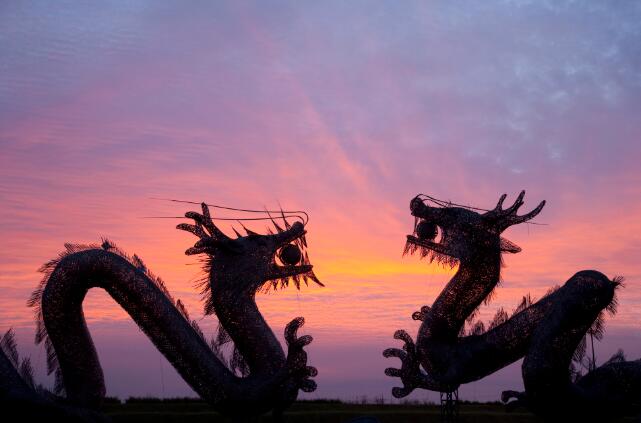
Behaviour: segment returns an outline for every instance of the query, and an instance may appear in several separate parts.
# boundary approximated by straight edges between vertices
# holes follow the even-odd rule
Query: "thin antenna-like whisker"
[[[213,218],[212,216],[211,220],[226,221],[250,221],[269,220],[273,220],[268,217],[262,218]],[[141,219],[190,219],[183,216],[142,216]],[[298,217],[300,216],[294,215],[290,215],[286,217]]]
[[[440,205],[444,207],[450,206],[454,206],[461,207],[474,210],[483,211],[490,211],[490,210],[473,206],[466,205],[454,203],[455,202],[441,200],[426,194],[418,194],[417,197],[421,197],[421,196],[434,202],[439,205]]]
[[[266,211],[272,213],[279,213],[281,210],[259,210],[236,208],[206,203],[207,206],[216,208],[220,209],[243,212],[250,213],[265,213]],[[196,204],[200,205],[202,202],[198,202],[165,198],[153,197],[149,197],[150,199],[157,200],[174,202],[192,204]],[[306,219],[302,219],[302,216],[295,216],[300,218],[305,225],[309,220],[309,215],[305,211],[299,210],[293,210],[289,211],[287,210],[284,212],[292,215],[299,214],[304,215]]]

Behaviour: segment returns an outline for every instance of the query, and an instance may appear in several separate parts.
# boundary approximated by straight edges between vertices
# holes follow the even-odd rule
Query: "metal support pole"
[[[446,423],[454,423],[458,421],[459,412],[458,395],[458,389],[448,392],[440,392],[441,422]]]

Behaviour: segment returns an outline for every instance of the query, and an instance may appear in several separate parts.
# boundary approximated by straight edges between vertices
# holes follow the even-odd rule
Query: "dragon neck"
[[[105,394],[103,373],[82,310],[82,303],[89,288],[102,287],[132,318],[193,389],[205,399],[225,398],[224,387],[233,384],[235,377],[215,355],[168,296],[141,266],[137,267],[123,256],[100,249],[89,249],[64,256],[58,261],[51,262],[51,273],[43,279],[44,286],[34,294],[36,299],[40,294],[39,306],[49,343],[54,348],[49,357],[61,370],[67,395],[73,403],[90,407],[98,406]]]
[[[218,290],[216,294],[212,296],[212,304],[219,321],[231,338],[242,355],[250,370],[252,376],[274,375],[282,369],[286,361],[286,357],[280,343],[258,309],[255,297],[255,290],[245,291],[222,292]]]
[[[499,282],[501,261],[500,251],[488,249],[476,254],[460,262],[458,270],[435,301],[432,307],[432,312],[423,323],[421,332],[427,338],[434,338],[444,340],[452,340],[456,339],[467,318],[485,301]]]

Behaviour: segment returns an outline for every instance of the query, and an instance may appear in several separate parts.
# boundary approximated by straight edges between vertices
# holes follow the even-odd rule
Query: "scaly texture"
[[[28,302],[35,310],[37,321],[36,342],[46,344],[48,371],[57,373],[57,392],[65,392],[70,403],[84,407],[98,407],[106,393],[102,370],[82,312],[82,303],[88,290],[95,287],[104,289],[132,318],[192,388],[219,411],[240,420],[250,419],[269,410],[280,413],[296,399],[298,391],[313,391],[316,386],[312,379],[316,374],[316,369],[308,366],[304,346],[313,341],[310,336],[298,336],[297,331],[304,323],[302,316],[287,324],[285,336],[288,346],[287,355],[259,312],[255,300],[255,294],[266,286],[286,287],[291,279],[298,288],[301,279],[319,282],[314,274],[306,252],[300,254],[300,263],[278,264],[276,258],[283,246],[292,245],[303,250],[306,246],[304,226],[298,222],[291,225],[285,221],[286,229],[276,226],[276,233],[261,235],[250,231],[232,240],[214,225],[207,206],[203,202],[202,213],[188,212],[185,216],[195,224],[180,224],[177,228],[195,234],[200,239],[186,254],[203,254],[206,276],[202,284],[206,313],[215,313],[219,321],[219,332],[208,343],[195,321],[191,320],[183,303],[172,299],[161,279],[153,275],[137,255],[129,256],[105,239],[101,245],[66,245],[66,251],[42,267],[44,278]],[[232,341],[235,347],[227,360],[222,346]]]
[[[528,214],[518,215],[517,211],[523,204],[524,190],[511,207],[503,209],[504,194],[494,209],[481,213],[476,209],[444,202],[421,194],[411,201],[410,208],[415,221],[413,234],[407,236],[406,253],[419,252],[421,256],[454,267],[458,265],[456,273],[431,306],[425,306],[412,317],[421,322],[416,344],[404,330],[397,331],[393,337],[404,342],[403,349],[390,348],[384,351],[385,357],[399,357],[403,367],[386,369],[386,375],[402,378],[403,387],[393,388],[393,396],[404,397],[417,388],[450,392],[462,384],[478,380],[524,357],[522,368],[525,392],[506,391],[501,398],[512,407],[522,404],[544,417],[552,419],[564,418],[605,419],[616,416],[641,399],[641,361],[625,361],[620,354],[584,376],[581,371],[594,366],[585,366],[585,334],[589,333],[599,338],[603,331],[603,312],[616,312],[615,292],[623,280],[619,278],[611,280],[601,273],[591,270],[579,271],[561,287],[553,289],[536,303],[527,295],[510,316],[502,307],[488,325],[474,319],[480,305],[488,302],[501,279],[502,252],[517,253],[522,249],[499,235],[509,227],[535,218],[544,206],[544,201]]]

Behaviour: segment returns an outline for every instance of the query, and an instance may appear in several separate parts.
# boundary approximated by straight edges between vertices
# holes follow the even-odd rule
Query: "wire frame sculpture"
[[[236,237],[227,236],[213,221],[228,219],[212,217],[208,204],[201,203],[201,212],[186,212],[185,217],[192,223],[179,223],[177,228],[195,235],[199,240],[184,253],[201,257],[205,274],[200,284],[206,314],[216,314],[219,324],[218,331],[208,340],[195,321],[191,319],[183,303],[170,295],[162,279],[152,273],[138,255],[129,255],[104,238],[101,244],[84,245],[65,244],[66,250],[41,268],[44,277],[27,304],[35,309],[37,326],[36,343],[45,344],[48,372],[56,375],[55,394],[66,396],[66,402],[79,409],[96,409],[105,395],[104,376],[82,312],[82,303],[88,290],[95,287],[102,288],[126,311],[196,393],[222,413],[238,421],[252,420],[259,415],[272,410],[277,418],[297,397],[299,390],[310,392],[316,390],[316,368],[308,366],[305,348],[312,340],[310,335],[299,336],[297,332],[304,323],[303,317],[294,318],[285,328],[286,352],[258,310],[255,297],[258,292],[294,285],[297,289],[310,281],[323,286],[315,275],[307,253],[306,229],[307,213],[279,211],[280,216],[275,218],[272,211],[246,210],[214,205],[213,207],[251,213],[264,213],[264,217],[234,218],[244,229],[245,235],[235,230]],[[244,220],[269,220],[274,227],[265,234],[260,234],[243,227]],[[231,344],[232,353],[226,355],[223,347]],[[288,218],[298,219],[292,224]]]
[[[11,328],[0,339],[0,403],[3,415],[13,417],[25,422],[46,421],[61,421],[73,423],[108,423],[108,419],[96,411],[67,404],[47,389],[35,382],[31,363],[29,358],[20,358],[17,349],[14,332]]]
[[[603,331],[603,313],[616,313],[616,290],[621,286],[622,278],[609,279],[600,272],[589,270],[579,271],[561,287],[553,288],[536,303],[527,294],[511,314],[500,308],[488,324],[476,319],[479,307],[491,300],[494,289],[499,285],[503,253],[518,253],[522,249],[500,235],[509,227],[530,221],[539,214],[545,205],[545,200],[528,213],[519,215],[518,211],[524,205],[524,190],[511,206],[502,208],[506,195],[501,196],[496,206],[489,210],[452,203],[421,194],[410,200],[410,210],[415,219],[412,233],[408,235],[404,254],[414,254],[456,269],[455,274],[431,306],[424,306],[411,317],[422,322],[415,342],[405,330],[398,330],[393,337],[404,342],[403,349],[391,348],[384,351],[384,357],[398,357],[401,361],[401,368],[387,368],[386,375],[401,378],[403,386],[394,388],[392,394],[400,399],[418,388],[442,392],[453,392],[462,384],[478,380],[524,357],[522,369],[525,392],[504,391],[501,398],[512,408],[522,405],[547,418],[607,419],[620,414],[641,399],[641,361],[626,361],[621,353],[586,374],[572,370],[574,364],[583,362],[585,357],[586,333],[601,338]]]

